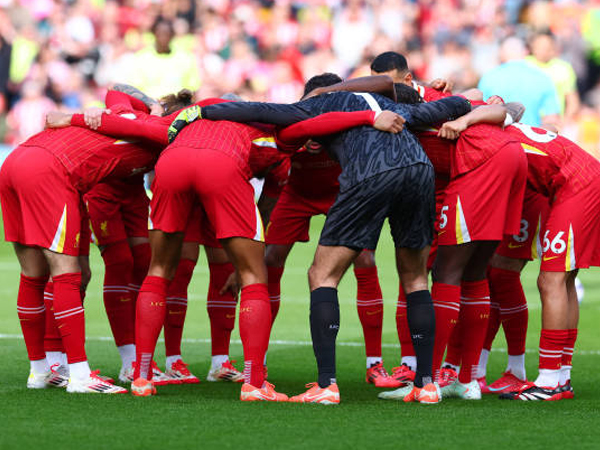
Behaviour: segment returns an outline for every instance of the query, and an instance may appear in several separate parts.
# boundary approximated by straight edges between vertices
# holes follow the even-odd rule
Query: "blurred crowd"
[[[415,78],[425,81],[435,78],[449,78],[457,91],[477,86],[482,75],[502,63],[500,47],[504,39],[515,36],[532,52],[525,59],[550,73],[561,107],[560,130],[599,157],[600,137],[600,0],[579,1],[475,0],[26,0],[0,0],[0,141],[13,145],[42,129],[46,112],[55,109],[76,110],[100,103],[107,87],[114,83],[131,83],[156,98],[186,86],[204,97],[232,91],[247,99],[289,102],[299,99],[305,79],[326,71],[349,77],[369,74],[369,63],[375,55],[392,49],[405,55]]]

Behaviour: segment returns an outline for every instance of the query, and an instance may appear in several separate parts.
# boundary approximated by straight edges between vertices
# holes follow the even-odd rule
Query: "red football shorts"
[[[330,193],[322,197],[314,198],[307,197],[300,194],[288,184],[284,188],[271,214],[269,223],[267,227],[266,240],[266,244],[285,245],[293,244],[296,242],[305,242],[309,241],[309,237],[310,219],[314,216],[322,214],[326,215],[334,201],[337,193],[333,194]]]
[[[66,171],[59,161],[45,149],[37,147],[18,147],[6,159],[0,171],[0,195],[6,240],[29,246],[35,246],[48,249],[57,253],[78,256],[80,251],[81,225],[80,194],[70,183]]]
[[[90,222],[97,245],[103,246],[126,240],[131,237],[148,237],[148,215],[149,201],[143,183],[143,178],[140,178],[138,183],[101,183],[96,186],[84,196],[90,217]]]
[[[160,156],[155,168],[156,175],[153,185],[153,197],[151,203],[151,228],[170,233],[185,231],[194,205],[199,202],[214,230],[217,240],[233,237],[242,237],[259,241],[264,241],[262,221],[254,200],[254,191],[246,176],[232,157],[215,150],[179,147],[168,149]]]
[[[581,268],[587,268],[591,266],[600,266],[600,179],[596,179],[588,187],[574,195],[564,199],[561,198],[559,189],[556,201],[550,205],[550,211],[542,239],[542,249],[543,255],[540,270],[555,272],[566,272]]]
[[[194,242],[208,247],[221,248],[221,246],[215,235],[214,229],[213,228],[200,205],[196,204],[192,209],[186,228],[184,235],[184,242]]]
[[[512,143],[504,146],[501,150],[480,166],[454,179],[448,184],[439,219],[438,245],[457,245],[474,241],[492,240],[501,241],[505,234],[518,234],[519,230],[527,172],[527,159],[520,145]]]
[[[526,188],[520,227],[519,234],[505,235],[502,241],[497,248],[496,253],[502,256],[509,258],[527,260],[537,259],[542,252],[542,237],[544,233],[546,222],[550,208],[548,199],[544,196],[530,189]]]

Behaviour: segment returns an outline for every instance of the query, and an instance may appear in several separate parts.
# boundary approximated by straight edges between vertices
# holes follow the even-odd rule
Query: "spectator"
[[[522,40],[516,37],[510,37],[503,42],[500,49],[500,55],[501,65],[487,72],[481,79],[478,87],[482,92],[485,99],[497,94],[507,102],[518,101],[524,104],[526,109],[521,121],[532,126],[556,126],[559,120],[560,109],[557,93],[551,79],[541,70],[526,62],[524,58],[527,54],[525,45]]]
[[[8,115],[9,137],[9,143],[16,145],[21,143],[31,136],[43,130],[44,128],[46,114],[51,111],[56,109],[56,104],[50,99],[43,94],[43,86],[39,81],[29,80],[23,84],[22,91],[22,98],[17,102]]]
[[[200,87],[200,78],[196,59],[193,54],[175,50],[171,48],[171,42],[174,36],[174,30],[172,22],[160,17],[155,23],[152,30],[154,35],[155,41],[154,45],[148,47],[136,53],[133,63],[133,67],[129,75],[129,82],[151,96],[157,98],[172,92],[176,92],[185,87],[195,93]]]
[[[557,42],[552,34],[548,33],[538,33],[534,35],[530,42],[532,54],[526,58],[526,60],[546,73],[552,81],[556,89],[562,114],[568,119],[572,119],[578,112],[580,105],[580,101],[576,84],[576,75],[572,66],[566,61],[558,57],[559,51]]]

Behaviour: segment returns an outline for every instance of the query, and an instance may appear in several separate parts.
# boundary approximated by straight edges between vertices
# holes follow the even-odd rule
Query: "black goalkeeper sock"
[[[318,288],[311,292],[310,319],[311,333],[314,353],[317,361],[318,371],[318,383],[321,388],[325,388],[331,384],[336,383],[335,350],[336,339],[339,328],[340,316],[337,289],[328,287]]]
[[[433,352],[435,336],[435,314],[432,299],[429,290],[422,290],[406,295],[408,324],[416,357],[417,365],[414,383],[416,387],[422,387],[426,384],[432,382],[432,368]]]

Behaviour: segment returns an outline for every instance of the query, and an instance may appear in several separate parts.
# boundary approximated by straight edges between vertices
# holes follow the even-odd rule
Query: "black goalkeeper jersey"
[[[394,111],[404,118],[409,129],[418,129],[440,122],[451,120],[465,114],[471,110],[470,102],[461,97],[450,97],[433,102],[412,105],[396,103],[381,95],[365,93],[337,92],[318,96],[292,104],[283,104],[248,102],[224,103],[202,107],[202,117],[211,120],[225,120],[241,122],[262,122],[285,126],[325,113],[337,111],[388,110]],[[332,157],[341,163],[342,171],[339,177],[340,188],[342,192],[375,175],[396,169],[418,164],[431,164],[417,138],[408,130],[396,134],[380,131],[368,125],[349,129],[327,138],[326,145]]]

